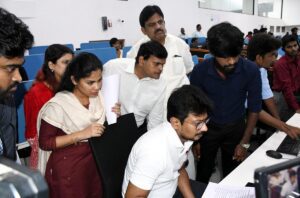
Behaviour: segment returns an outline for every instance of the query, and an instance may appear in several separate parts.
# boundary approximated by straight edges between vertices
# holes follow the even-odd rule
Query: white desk
[[[226,177],[219,183],[222,184],[238,186],[245,186],[249,182],[254,183],[254,170],[260,167],[273,165],[287,160],[295,158],[295,156],[283,154],[283,158],[287,159],[277,159],[271,158],[266,155],[266,150],[276,150],[279,145],[285,137],[287,133],[279,132],[275,133],[268,139],[258,148],[246,159],[235,169]],[[286,122],[291,125],[300,127],[300,114],[296,114]]]

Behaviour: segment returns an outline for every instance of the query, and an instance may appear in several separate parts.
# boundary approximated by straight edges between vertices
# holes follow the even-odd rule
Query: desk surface
[[[295,156],[284,154],[282,159],[276,159],[268,157],[265,153],[268,150],[276,150],[286,135],[284,132],[275,133],[268,139],[258,148],[243,162],[226,177],[219,183],[222,184],[238,186],[245,186],[249,182],[254,183],[254,173],[255,169],[260,167],[273,165],[287,160],[295,158]],[[286,122],[291,125],[300,127],[300,114],[296,114]]]
[[[196,48],[190,48],[190,51],[193,52],[198,52],[209,53],[209,50],[208,49]]]

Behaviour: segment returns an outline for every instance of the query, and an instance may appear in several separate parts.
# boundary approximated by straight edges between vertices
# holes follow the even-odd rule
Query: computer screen
[[[254,179],[255,177],[255,182],[256,198],[293,198],[300,197],[300,183],[300,157],[295,159],[291,160],[267,167],[263,167],[255,170]]]

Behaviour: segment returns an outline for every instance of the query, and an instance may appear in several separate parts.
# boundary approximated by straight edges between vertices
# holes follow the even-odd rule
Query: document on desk
[[[255,198],[255,188],[253,187],[241,187],[233,186],[218,184],[210,182],[207,187],[202,197],[203,198],[213,198],[211,197],[218,198]]]

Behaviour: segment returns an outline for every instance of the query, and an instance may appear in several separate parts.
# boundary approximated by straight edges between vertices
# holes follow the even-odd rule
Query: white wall
[[[299,10],[300,6],[300,1],[298,0],[284,0],[284,2],[288,2],[289,3],[284,3],[283,12],[283,16],[282,14],[283,20],[288,26],[296,25],[300,25],[300,14]]]
[[[195,29],[197,23],[202,24],[203,32],[205,34],[210,27],[215,24],[224,21],[228,21],[237,26],[245,33],[254,28],[260,28],[261,25],[268,26],[282,26],[288,24],[300,18],[293,15],[293,20],[287,17],[291,12],[285,13],[286,20],[266,18],[250,15],[203,9],[198,8],[197,0],[130,0],[126,1],[108,0],[87,0],[83,1],[65,0],[17,0],[20,1],[29,1],[34,2],[33,16],[23,18],[24,22],[29,26],[35,37],[35,45],[46,45],[54,43],[73,43],[77,48],[81,42],[87,42],[91,40],[109,39],[115,37],[126,39],[126,45],[131,45],[137,41],[142,35],[139,24],[138,19],[139,14],[143,7],[150,4],[156,4],[160,6],[165,15],[166,25],[168,32],[176,35],[179,34],[180,27],[184,27],[187,34],[191,34]],[[101,25],[101,16],[107,16],[112,23],[112,27],[104,32]],[[285,3],[296,3],[298,6],[289,5],[284,7],[295,10],[300,4],[300,0],[285,0]],[[10,0],[1,0],[0,6],[5,7],[5,2]],[[14,7],[11,6],[6,8],[14,13]],[[125,20],[123,24],[119,19]]]

